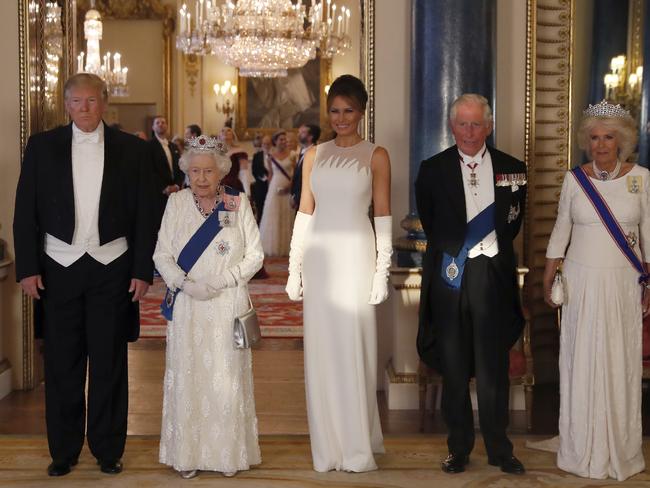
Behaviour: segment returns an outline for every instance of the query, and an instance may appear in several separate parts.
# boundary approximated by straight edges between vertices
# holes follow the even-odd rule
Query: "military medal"
[[[447,266],[446,271],[446,275],[450,280],[454,280],[458,275],[459,273],[459,269],[455,262],[453,258],[452,257],[452,262]]]
[[[628,175],[627,178],[627,184],[628,192],[633,193],[638,193],[641,191],[642,177],[643,176],[632,176]]]
[[[479,184],[477,174],[476,176],[475,170],[478,164],[479,163],[472,163],[474,164],[470,164],[466,165],[470,168],[471,173],[470,174],[470,180],[469,185],[474,188],[478,187]]]
[[[637,237],[635,233],[633,232],[631,232],[625,235],[627,242],[632,249],[636,244],[637,242]]]

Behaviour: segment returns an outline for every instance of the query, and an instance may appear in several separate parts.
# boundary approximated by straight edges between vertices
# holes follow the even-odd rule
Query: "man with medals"
[[[507,473],[520,474],[525,471],[523,464],[514,456],[512,444],[507,437],[509,386],[509,351],[523,330],[524,321],[519,301],[513,241],[520,229],[526,193],[526,169],[524,163],[485,144],[492,130],[492,114],[486,98],[475,94],[464,94],[451,105],[449,121],[456,144],[422,163],[415,183],[417,208],[427,239],[427,248],[424,258],[417,346],[420,359],[443,376],[442,411],[448,430],[448,455],[441,465],[444,472],[453,473],[464,472],[474,445],[473,416],[469,390],[469,379],[476,377],[479,417],[489,462]]]

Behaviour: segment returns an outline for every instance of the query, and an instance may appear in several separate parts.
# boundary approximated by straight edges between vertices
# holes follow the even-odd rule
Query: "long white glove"
[[[381,303],[387,299],[388,295],[388,279],[389,269],[391,262],[391,256],[393,251],[392,244],[392,216],[374,217],[377,254],[376,265],[376,270],[373,278],[371,291],[368,304],[376,305]]]
[[[301,212],[297,212],[294,223],[292,237],[290,245],[289,264],[289,275],[285,290],[289,297],[293,301],[302,301],[302,273],[303,251],[304,240],[306,229],[312,217],[311,215]]]
[[[181,291],[188,295],[197,300],[203,301],[211,299],[216,296],[217,292],[213,290],[205,283],[201,282],[196,282],[188,280],[183,282]]]

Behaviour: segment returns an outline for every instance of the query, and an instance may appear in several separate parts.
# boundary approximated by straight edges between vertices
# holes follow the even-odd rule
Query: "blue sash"
[[[273,156],[270,156],[271,161],[277,170],[281,172],[290,182],[291,178],[287,172]]]
[[[468,257],[469,250],[477,244],[487,235],[495,229],[495,203],[493,202],[472,219],[467,225],[467,231],[465,240],[457,257],[453,257],[446,253],[443,253],[441,270],[441,276],[446,284],[453,289],[460,289],[465,264]]]
[[[634,250],[630,245],[620,225],[612,213],[602,196],[594,186],[589,177],[581,167],[576,167],[570,171],[593,206],[596,212],[607,230],[617,246],[631,264],[640,274],[639,283],[643,284],[647,284],[649,276],[642,262],[636,254]]]
[[[223,229],[218,218],[219,211],[223,211],[225,207],[223,199],[210,215],[193,235],[181,251],[177,260],[177,264],[187,274],[191,269],[216,236]],[[173,317],[173,309],[179,289],[172,291],[167,287],[165,296],[160,306],[161,313],[166,320],[171,321]]]

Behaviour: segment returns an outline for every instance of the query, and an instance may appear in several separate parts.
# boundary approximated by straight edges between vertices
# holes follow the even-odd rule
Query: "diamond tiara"
[[[610,103],[603,99],[602,101],[594,105],[589,105],[587,109],[582,112],[585,117],[608,117],[631,118],[630,112],[622,108],[620,104],[615,105]]]
[[[215,152],[221,155],[227,155],[227,146],[216,138],[202,135],[201,136],[193,137],[186,140],[186,147],[187,147],[195,151],[204,152]]]

